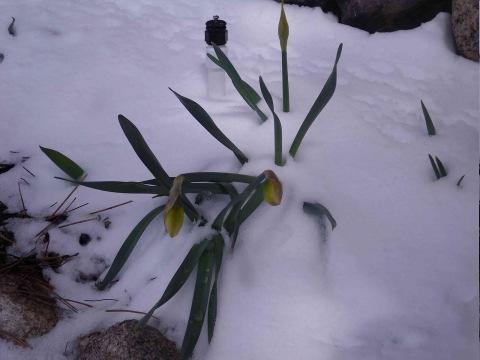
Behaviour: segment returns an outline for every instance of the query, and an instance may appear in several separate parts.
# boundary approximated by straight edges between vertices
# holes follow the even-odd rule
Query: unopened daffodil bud
[[[276,206],[280,204],[282,199],[283,191],[282,185],[275,173],[271,170],[266,170],[264,173],[266,179],[262,185],[262,190],[263,198],[269,205]]]

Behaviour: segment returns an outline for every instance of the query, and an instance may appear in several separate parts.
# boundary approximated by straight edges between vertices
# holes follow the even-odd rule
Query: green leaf
[[[421,101],[421,105],[424,116],[425,121],[427,129],[428,134],[429,136],[433,136],[436,135],[436,131],[429,113],[424,104],[422,100]]]
[[[289,112],[290,108],[289,101],[289,90],[288,69],[288,65],[287,52],[283,50],[281,54],[282,58],[282,76],[283,106],[283,111],[285,112]]]
[[[430,162],[437,179],[440,179],[441,177],[440,172],[431,154],[428,154]]]
[[[189,252],[170,281],[165,291],[160,299],[141,320],[140,323],[142,325],[146,324],[156,309],[160,307],[172,298],[180,289],[185,283],[197,264],[200,257],[207,247],[211,243],[209,239],[205,239],[200,242],[193,245]]]
[[[337,65],[341,55],[343,44],[340,44],[338,48],[336,58],[333,69],[322,90],[313,105],[302,124],[290,148],[289,152],[292,157],[295,157],[299,147],[308,130],[314,121],[332,97],[335,91],[337,78]]]
[[[265,179],[265,175],[266,174],[262,173],[252,182],[244,189],[242,193],[232,199],[217,216],[212,224],[212,228],[218,231],[220,231],[223,225],[225,217],[230,209],[237,204],[242,203],[248,199],[252,192],[258,188]]]
[[[213,249],[208,249],[203,252],[198,263],[198,268],[195,287],[192,302],[189,318],[181,349],[182,360],[189,359],[192,355],[202,329],[205,316],[209,300],[211,282],[213,273],[215,269],[215,261]]]
[[[320,217],[325,216],[326,216],[331,224],[332,230],[333,231],[337,224],[335,220],[329,210],[325,207],[319,203],[315,202],[317,203],[304,202],[303,205],[303,209],[305,213],[312,214]]]
[[[54,162],[63,172],[69,176],[74,179],[78,179],[82,177],[86,172],[77,164],[72,160],[63,154],[55,150],[47,148],[40,146],[40,148],[44,154],[48,156],[52,162]]]
[[[116,256],[105,277],[95,285],[100,290],[104,290],[114,279],[120,271],[128,259],[139,240],[141,236],[152,221],[156,217],[163,211],[165,206],[163,205],[154,209],[145,216],[135,227],[128,236],[122,245]]]
[[[164,186],[169,189],[171,187],[172,181],[151,150],[140,132],[134,124],[124,116],[120,114],[118,118],[121,127],[125,135],[139,158],[154,176],[158,180],[159,184]]]
[[[443,164],[439,158],[437,157],[435,157],[439,172],[442,178],[447,176],[447,172]]]
[[[234,173],[210,172],[194,172],[190,173],[186,173],[182,174],[187,182],[232,182],[249,183],[255,180],[255,176],[246,175]]]
[[[185,97],[179,94],[170,88],[170,89],[184,106],[197,121],[218,141],[233,152],[241,164],[248,162],[248,158],[244,155],[242,151],[237,148],[228,138],[216,125],[212,119],[206,111],[197,103],[192,100]]]
[[[238,73],[228,58],[218,46],[212,43],[219,62],[222,64],[221,66],[225,71],[232,81],[233,85],[251,109],[255,111],[262,121],[262,122],[266,120],[267,116],[259,109],[255,101],[260,96],[255,92],[256,95],[255,100],[252,96],[253,88],[245,86],[245,81],[243,81]],[[213,57],[209,53],[209,58]]]
[[[158,181],[157,185],[162,185],[169,189],[174,181],[170,178],[157,159],[147,144],[140,132],[132,122],[122,115],[118,115],[119,123],[127,138],[137,155],[144,164]],[[195,222],[200,216],[191,203],[186,197],[182,197],[182,201],[185,206],[185,211],[187,215],[192,222]]]
[[[108,192],[121,193],[155,194],[163,196],[168,195],[169,191],[162,186],[152,185],[148,185],[136,182],[107,181],[76,181],[58,177],[55,178],[73,183],[79,185],[94,189]]]
[[[208,320],[207,324],[208,328],[208,338],[209,344],[213,336],[217,313],[217,305],[218,301],[217,286],[218,280],[222,262],[224,245],[224,239],[220,234],[216,234],[212,239],[214,244],[214,248],[213,249],[214,253],[215,265],[215,277],[210,294],[209,302],[208,307]]]
[[[261,91],[264,98],[267,104],[271,111],[274,118],[274,142],[275,164],[279,166],[283,166],[282,151],[282,128],[280,120],[274,110],[274,106],[272,97],[270,93],[261,76],[260,75],[259,79]]]

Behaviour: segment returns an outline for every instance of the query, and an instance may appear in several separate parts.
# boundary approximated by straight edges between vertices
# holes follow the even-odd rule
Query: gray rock
[[[476,0],[452,0],[452,26],[455,43],[458,53],[468,59],[479,62],[479,2]]]
[[[451,0],[286,0],[285,3],[310,6],[320,6],[326,12],[332,12],[339,17],[339,22],[348,25],[365,30],[371,33],[377,32],[385,32],[415,28],[423,23],[428,21],[435,17],[440,11],[451,11]]]
[[[138,321],[134,320],[128,320],[123,322],[116,324],[104,331],[98,332],[94,332],[80,338],[77,343],[77,360],[180,360],[180,355],[174,343],[166,338],[156,329],[150,326],[138,327]]]
[[[386,32],[414,28],[436,16],[441,11],[448,11],[451,7],[451,0],[337,0],[340,16],[340,22],[349,25],[365,30],[371,33],[376,32]]]
[[[29,272],[19,272],[3,273],[0,277],[0,336],[8,340],[13,340],[17,339],[23,341],[29,337],[40,336],[48,332],[55,326],[58,321],[58,309],[55,301],[51,296],[51,288],[44,279],[39,268]]]

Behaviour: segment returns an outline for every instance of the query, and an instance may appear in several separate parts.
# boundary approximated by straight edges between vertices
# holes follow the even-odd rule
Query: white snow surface
[[[193,171],[225,171],[256,175],[266,169],[274,169],[284,185],[284,199],[279,207],[262,206],[241,228],[235,252],[226,251],[219,287],[219,309],[213,342],[208,347],[205,327],[193,358],[209,360],[285,359],[314,360],[404,359],[421,360],[478,359],[478,65],[454,54],[449,14],[443,14],[414,30],[372,34],[339,24],[334,16],[307,7],[285,6],[291,32],[288,45],[291,113],[281,112],[281,66],[277,27],[280,5],[272,0],[155,1],[151,0],[2,0],[0,4],[0,50],[6,57],[0,65],[0,161],[16,161],[22,156],[32,156],[24,165],[37,175],[34,179],[19,166],[0,177],[1,198],[15,211],[21,208],[16,182],[21,176],[30,182],[21,186],[28,211],[38,217],[49,215],[51,203],[63,199],[72,186],[52,177],[64,175],[39,151],[38,144],[64,152],[88,170],[88,180],[144,180],[152,177],[130,147],[117,122],[119,112],[134,121],[170,176]],[[62,359],[76,337],[138,315],[126,313],[106,313],[107,308],[146,311],[157,301],[191,245],[211,234],[210,226],[199,228],[188,223],[176,238],[166,236],[161,215],[145,232],[114,286],[101,293],[91,283],[77,283],[78,274],[104,270],[102,259],[110,264],[126,236],[144,214],[163,201],[146,195],[122,195],[80,188],[76,204],[91,203],[72,214],[70,221],[88,218],[91,211],[132,199],[134,203],[107,212],[113,226],[107,231],[96,221],[51,231],[50,250],[79,256],[56,272],[44,270],[57,292],[66,298],[78,300],[111,298],[119,301],[92,302],[93,308],[79,306],[79,313],[65,313],[56,327],[47,335],[29,340],[33,349],[20,349],[0,339],[1,359]],[[270,117],[263,125],[229,84],[226,100],[216,101],[206,98],[204,25],[215,13],[228,22],[230,58],[244,78],[257,89],[260,74],[270,88],[283,127],[286,167],[273,165],[273,119],[264,101],[259,105]],[[343,42],[336,93],[309,131],[294,161],[288,154],[289,145],[331,71],[337,46]],[[189,312],[194,278],[172,299],[157,311],[151,323],[181,346]],[[197,123],[170,92],[168,86],[201,104],[230,138],[251,159],[244,167]],[[329,208],[339,225],[322,240],[316,218],[302,212],[302,201],[317,201]],[[16,251],[25,252],[35,246],[34,236],[46,223],[40,220],[14,222],[18,240]],[[428,152],[438,156],[450,171],[447,177],[436,181],[428,160]],[[419,99],[426,103],[439,135],[427,136]],[[227,199],[219,197],[200,206],[210,219]],[[17,37],[11,37],[6,30],[11,16],[16,16]],[[82,231],[95,238],[85,248],[77,242]],[[466,175],[461,187],[455,185],[462,174]]]

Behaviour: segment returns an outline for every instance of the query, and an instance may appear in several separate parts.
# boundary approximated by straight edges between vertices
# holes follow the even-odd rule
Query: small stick
[[[25,213],[27,212],[24,201],[23,196],[21,191],[21,187],[19,182],[17,183],[20,197],[23,209],[24,214]]]
[[[51,208],[57,204],[59,202],[57,202],[53,203],[53,204],[48,207]]]
[[[67,196],[62,202],[56,209],[52,214],[51,217],[52,217],[57,214],[57,213],[60,209],[73,194],[77,189],[78,189],[79,185],[76,185],[74,188]]]
[[[119,300],[115,299],[106,298],[104,299],[86,299],[82,301],[89,302],[94,302],[109,301],[113,301],[117,302]]]
[[[143,315],[147,315],[147,313],[139,311],[129,310],[116,309],[113,309],[109,310],[105,310],[105,312],[113,312],[111,313],[118,312],[125,312],[139,314]],[[152,315],[152,317],[158,320],[159,320],[159,318]]]
[[[64,200],[57,208],[53,213],[51,216],[53,217],[60,209],[65,203],[73,194],[79,187],[81,185],[76,185],[74,188],[67,196]],[[83,181],[86,177],[87,176],[86,174],[80,178],[80,181]]]
[[[0,330],[0,337],[2,337],[8,339],[12,341],[16,344],[22,347],[31,349],[31,347],[28,343],[27,341],[12,334],[6,331],[2,330]]]
[[[70,210],[66,211],[66,213],[69,213],[80,208],[85,206],[89,204],[88,202],[86,203],[85,203],[74,208]]]
[[[130,203],[134,201],[130,200],[129,201],[119,204],[103,209],[99,210],[89,213],[89,215],[92,215],[105,211],[122,206]]]
[[[76,201],[77,197],[75,197],[69,204],[65,209],[63,212],[66,213],[68,212],[68,210],[72,204]]]
[[[97,217],[92,217],[94,218],[91,218],[75,222],[63,225],[58,227],[59,229],[67,227],[73,225],[82,223],[91,221],[96,220],[97,220]]]
[[[89,304],[84,304],[86,303],[81,302],[66,298],[63,298],[65,301],[74,303],[78,304],[91,308],[93,308],[93,306]]]
[[[31,176],[36,177],[36,175],[27,168],[26,167],[22,165],[22,168],[28,172]]]
[[[30,183],[25,179],[21,177],[20,180],[22,180],[28,185],[30,185]]]

